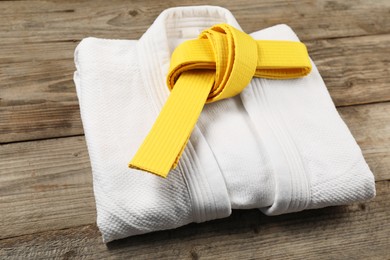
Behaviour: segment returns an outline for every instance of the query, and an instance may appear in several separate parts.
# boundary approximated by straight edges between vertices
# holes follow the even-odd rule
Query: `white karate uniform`
[[[273,215],[334,205],[339,205],[372,198],[375,194],[374,178],[363,157],[360,149],[346,126],[338,114],[319,73],[313,63],[313,70],[307,77],[290,80],[273,80],[254,78],[241,94],[232,98],[205,105],[176,169],[171,171],[166,179],[127,166],[151,128],[169,94],[166,82],[171,53],[177,45],[186,40],[196,38],[202,30],[219,23],[226,23],[240,29],[239,25],[231,13],[224,8],[208,6],[170,8],[162,12],[140,40],[114,40],[87,38],[81,41],[75,52],[76,71],[74,76],[92,169],[97,212],[97,223],[105,242],[147,232],[174,228],[193,222],[200,222],[229,216],[232,209],[260,208],[265,214]],[[293,31],[287,25],[279,25],[250,34],[256,39],[299,41]]]

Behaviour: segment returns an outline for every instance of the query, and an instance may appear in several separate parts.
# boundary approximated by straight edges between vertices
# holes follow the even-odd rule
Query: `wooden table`
[[[74,70],[73,53],[76,46],[83,37],[91,36],[109,38],[138,39],[163,9],[177,5],[207,4],[207,1],[188,0],[184,1],[98,1],[0,1],[0,258],[30,259],[39,258],[128,258],[153,259],[162,258],[223,259],[276,258],[319,259],[390,259],[390,44],[390,0],[357,1],[347,0],[326,1],[254,0],[216,1],[212,4],[226,7],[231,10],[245,31],[250,32],[279,23],[289,24],[307,46],[325,81],[338,110],[360,145],[376,179],[377,197],[370,202],[315,210],[275,217],[266,217],[256,210],[234,211],[231,217],[201,224],[193,224],[174,230],[133,237],[106,245],[102,243],[95,221],[95,210],[90,165],[85,143],[74,84],[72,80]]]

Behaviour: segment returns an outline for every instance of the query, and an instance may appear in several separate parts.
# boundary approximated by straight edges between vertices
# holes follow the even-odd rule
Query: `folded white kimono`
[[[76,72],[74,76],[92,168],[97,212],[97,222],[105,242],[133,235],[159,230],[174,228],[193,222],[200,222],[229,216],[232,209],[260,208],[266,214],[273,215],[370,199],[375,195],[374,179],[355,140],[338,114],[315,65],[308,77],[291,80],[273,80],[254,78],[246,89],[238,96],[206,105],[176,168],[165,179],[143,171],[128,168],[127,164],[134,155],[149,131],[169,95],[169,91],[165,83],[172,51],[180,42],[197,37],[202,30],[219,23],[227,23],[239,29],[238,23],[229,11],[221,7],[202,6],[165,9],[140,40],[114,40],[86,38],[78,46],[75,53]],[[252,34],[254,39],[287,40],[299,41],[297,37],[287,25],[278,25]]]

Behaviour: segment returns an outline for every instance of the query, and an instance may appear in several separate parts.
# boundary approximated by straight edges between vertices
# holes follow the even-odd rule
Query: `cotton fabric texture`
[[[232,209],[243,209],[258,208],[267,215],[275,215],[315,208],[345,204],[372,198],[375,194],[374,178],[363,157],[359,147],[337,112],[324,83],[314,64],[312,72],[304,78],[289,80],[273,80],[254,78],[240,95],[205,106],[176,169],[171,171],[166,179],[138,170],[128,168],[127,164],[139,147],[152,126],[169,94],[166,82],[171,53],[178,44],[186,40],[196,38],[202,30],[220,23],[226,23],[240,29],[239,25],[231,13],[225,8],[210,6],[172,8],[163,11],[143,36],[138,40],[112,40],[93,38],[86,38],[79,44],[75,52],[76,71],[74,77],[92,169],[97,212],[97,223],[105,242],[143,233],[174,228],[193,222],[200,222],[229,216]],[[288,25],[277,25],[251,34],[255,39],[300,41]]]

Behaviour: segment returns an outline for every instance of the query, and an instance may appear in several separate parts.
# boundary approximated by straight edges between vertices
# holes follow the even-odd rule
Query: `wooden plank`
[[[3,45],[4,54],[0,59],[4,62],[0,62],[0,78],[0,143],[77,135],[83,134],[82,125],[80,119],[78,103],[72,78],[74,70],[73,53],[77,42],[59,42],[55,43],[39,43]],[[310,41],[306,42],[310,52],[318,67],[337,106],[356,104],[386,101],[390,100],[390,71],[389,56],[390,34],[384,35]],[[45,56],[41,51],[45,49]]]
[[[143,235],[112,242],[107,247],[102,242],[95,224],[63,230],[53,231],[1,240],[0,245],[0,258],[31,259],[53,257],[66,259],[71,258],[103,259],[110,258],[163,259],[246,259],[262,258],[267,259],[387,259],[390,254],[389,244],[390,220],[390,181],[377,182],[377,197],[369,203],[357,203],[352,205],[339,207],[332,207],[273,217],[266,217],[256,210],[236,211],[228,218],[200,224],[193,224],[174,230]]]
[[[29,142],[14,143],[0,146],[0,239],[10,237],[95,223],[95,210],[92,186],[91,171],[87,152],[83,137],[64,138]],[[339,108],[339,110],[349,126],[361,147],[377,181],[390,179],[390,102],[384,103]]]
[[[165,1],[154,0],[146,2],[137,0],[131,1],[118,0],[108,1],[101,0],[92,2],[86,1],[0,1],[0,35],[2,43],[64,41],[80,39],[89,35],[106,38],[138,38],[164,9],[175,6],[202,5],[211,3],[205,0]],[[230,1],[219,0],[213,1],[213,5],[223,6],[231,10],[244,29],[249,32],[280,23],[290,24],[304,40],[313,39],[390,33],[390,18],[389,14],[390,2],[386,0],[355,1],[351,0],[319,0],[315,1],[311,0],[296,1],[292,0],[280,0],[256,1],[250,0]]]
[[[76,42],[58,42],[60,43],[5,45],[1,46],[2,52],[0,59],[0,142],[6,142],[75,135],[79,135],[83,133],[80,117],[79,108],[73,80],[74,66],[73,55]]]
[[[345,106],[349,105],[388,101],[390,100],[390,47],[390,34],[377,36],[319,40],[306,42],[311,56],[318,67],[321,74],[328,88],[333,100],[337,106]]]
[[[70,138],[46,140],[42,141],[17,143],[10,145],[2,145],[0,151],[0,238],[64,228],[93,223],[95,219],[95,207],[92,189],[92,180],[89,160],[83,136]]]
[[[338,108],[338,111],[351,131],[362,150],[365,158],[367,162],[374,174],[376,180],[390,180],[390,102],[385,103],[343,107]]]

